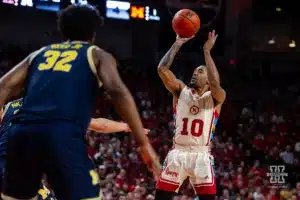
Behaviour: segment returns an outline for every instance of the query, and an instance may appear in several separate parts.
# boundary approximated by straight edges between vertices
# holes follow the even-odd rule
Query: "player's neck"
[[[205,86],[198,88],[193,88],[199,96],[202,96],[207,90],[208,92],[209,87],[210,86],[206,85]]]
[[[87,43],[85,44],[90,43],[92,43],[90,41],[86,41],[76,40],[67,40],[68,43]]]

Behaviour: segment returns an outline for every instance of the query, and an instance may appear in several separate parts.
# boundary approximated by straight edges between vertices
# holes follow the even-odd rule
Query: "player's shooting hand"
[[[215,32],[215,30],[211,31],[213,32],[209,32],[208,37],[208,39],[205,43],[203,49],[205,51],[211,51],[211,50],[213,47],[218,36]]]
[[[139,148],[139,152],[144,162],[147,166],[148,170],[152,172],[156,180],[158,178],[161,172],[162,168],[162,167],[159,161],[159,158],[156,153],[152,147],[150,143],[149,143],[145,145],[144,145]]]
[[[196,36],[194,36],[187,38],[183,38],[178,35],[177,35],[176,39],[176,43],[181,45],[185,43],[191,39],[195,37]]]

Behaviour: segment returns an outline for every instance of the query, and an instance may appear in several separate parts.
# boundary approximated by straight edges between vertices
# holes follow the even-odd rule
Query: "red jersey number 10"
[[[203,131],[203,126],[204,124],[202,120],[198,119],[194,119],[193,121],[192,119],[191,128],[191,135],[195,137],[200,137],[202,135]],[[181,135],[186,135],[190,134],[188,132],[188,120],[190,119],[186,118],[184,118],[182,119],[183,125],[183,130],[181,131]]]

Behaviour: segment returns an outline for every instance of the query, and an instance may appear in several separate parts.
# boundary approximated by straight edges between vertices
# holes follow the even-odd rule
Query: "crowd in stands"
[[[246,80],[242,78],[231,78],[230,74],[221,74],[221,79],[224,80],[228,98],[224,104],[212,145],[212,153],[215,158],[215,172],[217,179],[218,195],[217,199],[224,200],[231,199],[280,200],[300,200],[300,137],[298,133],[300,125],[300,83],[296,77],[290,76],[274,75],[254,80],[250,78]],[[105,200],[154,200],[155,180],[141,161],[137,152],[137,144],[128,133],[108,134],[100,134],[93,132],[87,132],[87,145],[89,156],[93,159],[101,181],[100,184]],[[157,78],[155,66],[147,70],[124,65],[121,70],[122,77],[134,96],[137,104],[145,127],[150,129],[149,138],[157,151],[162,161],[171,147],[174,126],[173,121],[172,97]],[[95,115],[120,120],[109,101],[109,96],[104,92],[99,98]],[[5,72],[22,57],[26,56],[26,53],[13,53],[0,58],[0,71]],[[288,176],[283,178],[281,183],[270,183],[270,165],[279,166],[283,165]],[[194,200],[193,191],[188,182],[183,186],[179,195],[173,199],[179,200]]]

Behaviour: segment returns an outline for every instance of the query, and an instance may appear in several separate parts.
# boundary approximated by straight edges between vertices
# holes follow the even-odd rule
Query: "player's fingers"
[[[215,41],[218,37],[218,33],[215,37]]]
[[[190,37],[187,39],[189,40],[195,37],[195,35],[194,35]]]
[[[149,129],[144,129],[145,134],[147,135],[150,131]]]

